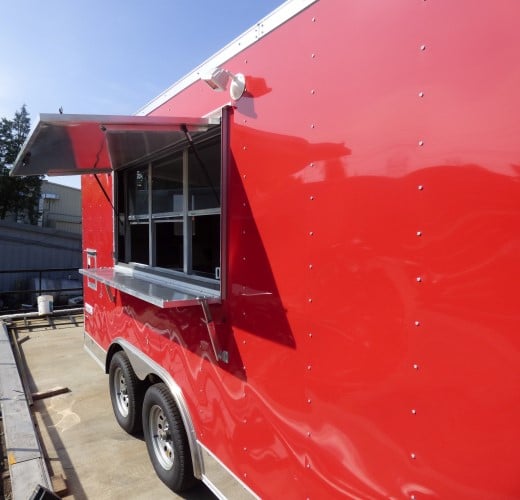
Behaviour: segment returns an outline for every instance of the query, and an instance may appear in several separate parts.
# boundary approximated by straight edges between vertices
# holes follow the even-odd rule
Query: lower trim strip
[[[106,352],[93,338],[85,329],[84,334],[84,349],[96,362],[101,367],[104,372],[106,371],[105,366]]]
[[[218,498],[225,499],[229,498],[252,499],[258,499],[260,498],[232,472],[208,449],[202,443],[196,442],[200,449],[203,463],[203,469],[202,480],[206,485]]]

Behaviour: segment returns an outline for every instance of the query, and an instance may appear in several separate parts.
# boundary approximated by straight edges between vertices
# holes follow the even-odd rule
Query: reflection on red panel
[[[104,347],[116,336],[126,337],[167,368],[184,391],[199,440],[260,497],[309,498],[514,498],[520,495],[518,474],[520,426],[520,320],[517,284],[520,280],[520,150],[518,145],[520,69],[520,32],[516,26],[520,6],[512,0],[483,5],[473,2],[398,2],[318,2],[225,64],[227,69],[246,73],[249,93],[235,104],[230,133],[229,189],[227,202],[227,294],[222,305],[212,305],[220,341],[230,356],[229,364],[215,362],[198,307],[164,312],[121,293],[114,308],[100,290],[89,298],[107,312],[101,321],[92,319],[92,329]],[[199,80],[152,113],[203,116],[227,103],[227,93],[215,93]],[[83,188],[103,214],[85,221],[85,246],[98,248],[102,260],[111,261],[112,235],[97,231],[112,211],[93,180],[86,180]]]

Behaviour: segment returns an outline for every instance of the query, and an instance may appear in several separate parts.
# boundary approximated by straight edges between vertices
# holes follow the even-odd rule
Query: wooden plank
[[[47,470],[44,464],[40,447],[14,356],[6,326],[0,320],[0,405],[2,413],[6,450],[10,470],[13,493],[13,498],[26,499],[39,483],[47,487],[51,486]],[[15,491],[19,492],[20,496],[15,495]]]
[[[39,457],[39,448],[24,390],[7,331],[4,325],[0,330],[0,400],[4,422],[4,429],[7,453],[15,463]]]
[[[38,458],[24,462],[15,464],[10,467],[10,471],[12,492],[12,496],[13,500],[27,500],[38,486],[42,485],[50,489],[46,477],[47,472],[42,459]]]
[[[40,457],[41,453],[38,441],[35,432],[28,406],[26,400],[4,399],[1,404],[4,423],[4,430],[7,456],[10,465]]]
[[[55,494],[61,497],[65,496],[69,494],[68,487],[65,479],[62,475],[52,476],[51,481],[53,486],[53,490]]]
[[[34,400],[38,400],[47,398],[66,393],[71,392],[69,388],[65,387],[56,387],[45,391],[41,391],[34,393],[32,393],[32,399]]]

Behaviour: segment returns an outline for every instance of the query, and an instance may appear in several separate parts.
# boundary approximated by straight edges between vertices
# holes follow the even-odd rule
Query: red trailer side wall
[[[168,369],[185,393],[200,441],[260,496],[295,498],[371,497],[512,498],[520,496],[520,373],[519,337],[520,225],[520,56],[519,3],[514,0],[487,2],[390,1],[320,1],[231,59],[224,67],[247,75],[247,95],[237,102],[231,119],[227,235],[227,295],[222,305],[212,306],[221,343],[231,356],[229,364],[215,362],[198,306],[167,312],[119,292],[114,307],[103,289],[87,290],[85,301],[95,303],[96,315],[87,316],[87,329],[105,349],[116,335],[127,338]],[[84,179],[84,246],[98,249],[98,264],[112,265],[112,211],[92,176]],[[213,92],[200,80],[156,109],[152,115],[202,116],[226,104],[229,94]]]

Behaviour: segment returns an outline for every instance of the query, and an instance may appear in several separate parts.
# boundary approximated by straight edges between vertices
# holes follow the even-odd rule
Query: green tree
[[[0,123],[0,219],[4,219],[8,215],[14,214],[17,218],[21,216],[27,217],[31,224],[36,224],[39,215],[38,204],[41,193],[42,176],[20,177],[10,177],[9,174],[20,150],[30,131],[30,117],[24,104],[15,114],[14,119],[1,118]]]

